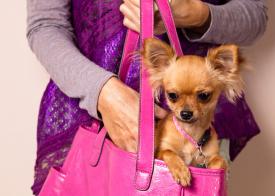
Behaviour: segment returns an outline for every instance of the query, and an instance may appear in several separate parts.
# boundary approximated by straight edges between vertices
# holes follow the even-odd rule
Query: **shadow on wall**
[[[267,1],[269,18],[267,31],[261,40],[260,40],[252,47],[247,49],[247,58],[252,65],[254,70],[246,74],[247,91],[246,96],[250,106],[261,128],[262,132],[260,135],[252,139],[244,150],[234,162],[231,169],[232,173],[229,185],[230,189],[229,190],[230,196],[264,196],[275,195],[275,148],[274,144],[275,132],[275,121],[273,120],[275,115],[275,81],[274,77],[275,71],[275,37],[275,4],[274,0]]]

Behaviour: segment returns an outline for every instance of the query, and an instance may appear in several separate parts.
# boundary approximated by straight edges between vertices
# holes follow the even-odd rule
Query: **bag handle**
[[[148,74],[144,66],[143,62],[141,62],[140,85],[140,104],[139,127],[139,140],[136,171],[135,180],[136,188],[139,190],[146,190],[149,188],[152,176],[153,171],[154,151],[154,99],[153,94],[148,78]],[[177,55],[183,55],[179,39],[177,35],[176,29],[168,0],[155,0],[158,6],[172,46],[176,52]],[[127,75],[130,63],[130,55],[137,47],[138,42],[139,38],[139,34],[129,29],[127,32],[120,68],[119,75],[121,80],[125,82]],[[141,43],[143,44],[144,40],[147,38],[153,37],[153,26],[154,28],[153,19],[153,6],[154,0],[141,0],[140,4],[141,6]]]
[[[178,56],[182,56],[183,54],[179,39],[177,35],[177,34],[170,6],[167,0],[156,0],[157,5],[159,8],[160,13],[166,29],[167,31],[168,37],[175,51]],[[130,59],[132,52],[133,52],[138,48],[139,34],[136,32],[130,29],[128,29],[126,35],[121,62],[119,72],[119,77],[121,81],[125,82],[129,68],[131,60]]]
[[[162,20],[163,20],[165,27],[167,31],[168,37],[170,41],[170,43],[174,49],[177,56],[182,56],[184,55],[182,50],[179,38],[177,34],[176,28],[172,13],[168,0],[156,0],[156,2],[160,12]]]
[[[150,185],[153,172],[154,148],[154,101],[153,92],[150,85],[148,78],[148,74],[144,66],[144,63],[141,59],[140,76],[140,101],[139,124],[139,131],[138,150],[136,166],[135,183],[137,190],[147,190]],[[153,11],[154,7],[153,0],[140,0],[141,32],[141,43],[142,45],[145,39],[153,37],[153,30],[154,26]]]

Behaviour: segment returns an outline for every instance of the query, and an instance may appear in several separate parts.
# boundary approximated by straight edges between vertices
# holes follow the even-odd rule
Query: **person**
[[[89,126],[93,118],[103,122],[110,137],[117,146],[131,152],[136,152],[137,146],[139,99],[138,91],[139,87],[139,67],[133,64],[130,68],[125,85],[117,77],[127,27],[139,32],[140,28],[139,0],[115,0],[111,1],[103,0],[28,0],[27,35],[30,47],[49,74],[51,78],[42,98],[39,113],[37,131],[37,157],[35,167],[35,178],[32,188],[33,194],[37,195],[41,188],[50,168],[54,166],[61,166],[66,156],[77,129],[79,125]],[[184,54],[206,55],[208,48],[218,44],[233,43],[243,46],[253,43],[265,30],[267,21],[265,0],[172,0],[170,2]],[[250,110],[245,101],[244,97],[238,100],[235,106],[221,96],[216,113],[214,126],[218,133],[220,138],[231,145],[227,145],[227,155],[233,160],[245,145],[248,140],[259,132],[259,128],[256,123]],[[155,31],[162,39],[167,41],[167,36],[157,10],[155,16]],[[167,113],[163,108],[156,107],[156,117],[161,118]]]

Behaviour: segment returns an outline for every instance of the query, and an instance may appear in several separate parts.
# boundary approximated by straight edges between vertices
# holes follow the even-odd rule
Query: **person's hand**
[[[200,0],[171,0],[170,3],[173,15],[175,22],[177,28],[198,28],[203,26],[207,22],[210,13],[209,8],[205,3]],[[124,16],[123,24],[127,27],[137,32],[140,32],[140,0],[124,0],[120,7],[120,10]],[[155,10],[155,30],[154,28],[156,34],[160,34],[166,32],[159,12]]]
[[[171,4],[171,8],[173,13],[174,21],[175,19],[175,24],[177,28],[198,28],[204,26],[207,22],[209,18],[210,12],[209,8],[207,4],[200,0],[172,0],[170,4]]]
[[[120,7],[120,11],[124,16],[123,23],[126,27],[135,31],[139,33],[140,31],[140,0],[123,0],[123,2]]]
[[[102,117],[103,122],[106,129],[110,137],[114,143],[119,147],[127,151],[132,152],[137,152],[138,128],[139,104],[139,94],[135,91],[121,82],[120,80],[115,77],[108,80],[101,90],[98,101],[98,109]],[[167,112],[161,108],[155,105],[155,113],[156,117],[160,119],[165,117]]]

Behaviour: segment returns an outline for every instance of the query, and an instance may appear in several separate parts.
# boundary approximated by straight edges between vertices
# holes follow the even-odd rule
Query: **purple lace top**
[[[67,97],[51,79],[41,100],[38,122],[37,133],[37,141],[38,145],[35,169],[35,181],[32,189],[35,195],[38,194],[48,173],[50,167],[54,166],[61,167],[70,147],[72,141],[77,129],[80,125],[90,125],[92,118],[86,111],[79,108],[79,99]],[[118,72],[126,31],[122,23],[123,17],[119,11],[121,0],[115,0],[111,1],[107,0],[72,0],[72,12],[73,14],[72,23],[74,27],[77,40],[77,44],[82,53],[92,61],[104,68],[115,73]],[[218,133],[220,138],[226,138],[230,139],[230,156],[232,161],[242,149],[250,138],[259,133],[259,128],[256,123],[250,110],[245,101],[244,97],[238,100],[236,105],[231,104],[222,96],[219,101],[215,116],[215,121],[214,125]],[[204,56],[211,44],[201,43],[192,43],[187,40],[179,29],[178,34],[180,38],[183,50],[185,54],[194,54]],[[139,67],[137,63],[133,63],[130,68],[126,82],[129,86],[138,91],[139,89]],[[207,0],[213,4],[223,4],[223,0]],[[161,38],[168,42],[167,36],[162,34]]]

